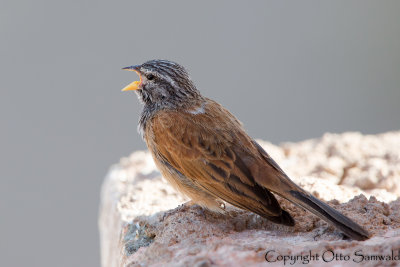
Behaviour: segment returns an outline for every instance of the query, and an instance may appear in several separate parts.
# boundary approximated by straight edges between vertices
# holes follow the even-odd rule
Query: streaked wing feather
[[[233,141],[241,138],[240,133],[226,132],[227,126],[215,117],[211,118],[206,116],[191,116],[171,111],[172,112],[164,112],[153,118],[154,141],[159,152],[174,168],[198,185],[215,196],[237,206],[254,212],[266,217],[279,217],[283,213],[274,195],[264,188],[255,183],[251,168],[248,163],[252,160],[246,158],[251,156],[248,151],[244,151],[237,147]],[[236,129],[241,129],[240,125],[236,125]],[[243,140],[251,144],[251,140]],[[178,127],[183,124],[186,127]]]

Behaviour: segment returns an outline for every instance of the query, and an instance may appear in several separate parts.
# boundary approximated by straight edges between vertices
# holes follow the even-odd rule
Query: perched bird
[[[135,90],[144,107],[139,122],[138,128],[148,147],[158,168],[166,179],[179,191],[187,196],[195,203],[214,211],[222,211],[222,200],[235,206],[255,213],[276,223],[290,226],[294,226],[294,220],[289,213],[282,209],[272,192],[306,209],[340,229],[347,236],[356,240],[364,240],[369,238],[369,233],[353,221],[302,189],[292,181],[262,147],[247,134],[238,119],[220,104],[201,95],[189,76],[185,68],[178,64],[167,60],[152,60],[139,65],[131,66],[122,69],[135,71],[141,79],[126,86],[122,91]]]

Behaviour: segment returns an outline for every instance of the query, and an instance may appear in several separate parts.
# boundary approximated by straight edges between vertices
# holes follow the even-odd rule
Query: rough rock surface
[[[362,264],[368,266],[400,266],[400,172],[400,132],[390,132],[378,135],[363,135],[359,133],[325,134],[322,138],[296,143],[288,143],[278,146],[262,141],[258,141],[290,176],[298,184],[316,196],[327,201],[332,206],[355,220],[372,234],[372,238],[363,242],[344,240],[342,235],[332,227],[310,213],[279,197],[280,204],[293,215],[296,222],[295,227],[287,227],[275,224],[252,213],[227,205],[225,214],[216,214],[205,210],[195,205],[181,204],[188,200],[180,195],[160,176],[148,152],[139,151],[126,158],[121,159],[120,163],[112,167],[104,182],[102,190],[99,225],[100,228],[102,267],[129,266],[277,266],[299,264],[333,266],[358,266]],[[269,251],[267,259],[274,262],[266,262],[265,255]]]

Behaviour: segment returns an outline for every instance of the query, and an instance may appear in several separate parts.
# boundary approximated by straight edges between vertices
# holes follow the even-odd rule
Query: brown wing
[[[263,160],[255,146],[242,128],[239,121],[219,104],[210,101],[205,108],[205,113],[195,115],[176,111],[163,111],[154,117],[151,124],[154,142],[158,152],[173,167],[196,184],[212,194],[238,207],[252,211],[275,222],[290,225],[294,224],[293,220],[287,212],[283,211],[273,194],[255,182],[254,177],[258,175],[259,164]]]

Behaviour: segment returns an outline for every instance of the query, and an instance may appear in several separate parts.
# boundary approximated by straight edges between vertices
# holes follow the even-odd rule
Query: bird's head
[[[127,91],[134,90],[145,104],[175,104],[182,103],[182,99],[186,102],[192,98],[197,99],[200,95],[185,69],[185,68],[178,64],[167,60],[151,60],[142,64],[123,68],[125,70],[135,71],[139,76],[140,80],[132,82],[121,91]]]

